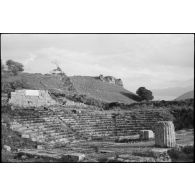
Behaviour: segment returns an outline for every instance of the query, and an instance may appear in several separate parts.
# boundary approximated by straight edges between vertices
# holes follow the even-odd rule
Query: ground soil
[[[85,155],[85,159],[81,162],[192,162],[194,157],[190,153],[190,157],[186,156],[187,155],[183,156],[179,159],[174,159],[167,155],[167,149],[160,148],[156,148],[154,140],[147,141],[143,141],[127,143],[116,143],[112,141],[85,141],[81,142],[73,143],[65,147],[58,148],[47,150],[48,153],[57,154],[76,153],[80,153]],[[3,162],[59,162],[55,159],[37,157],[35,158],[23,155],[19,157],[14,153],[2,150],[2,157]],[[176,136],[176,140],[178,145],[194,145],[194,130],[190,130],[183,130],[177,131]],[[184,159],[180,159],[183,157]]]

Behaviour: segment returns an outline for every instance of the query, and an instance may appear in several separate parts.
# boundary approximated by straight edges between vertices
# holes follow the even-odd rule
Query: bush
[[[174,118],[172,114],[168,111],[160,111],[162,112],[158,112],[158,115],[161,121],[174,121]]]
[[[193,162],[194,160],[194,145],[192,146],[186,146],[182,147],[174,148],[170,150],[168,150],[168,154],[171,158],[173,163],[174,162]]]
[[[194,146],[184,146],[182,149],[182,151],[186,154],[194,154]]]
[[[194,109],[191,107],[176,107],[171,109],[170,110],[171,113],[174,117],[174,122],[173,120],[176,130],[185,129],[190,129],[194,128]]]
[[[3,93],[9,93],[15,91],[16,89],[20,89],[24,88],[24,85],[22,81],[21,80],[7,81],[3,80],[2,83],[1,88]]]

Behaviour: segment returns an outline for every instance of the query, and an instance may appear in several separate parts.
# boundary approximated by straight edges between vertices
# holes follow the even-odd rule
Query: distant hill
[[[185,93],[174,100],[180,101],[179,100],[191,99],[194,99],[194,90],[192,91],[188,91],[190,92]]]
[[[181,87],[173,87],[161,89],[151,89],[152,93],[153,91],[154,99],[157,100],[171,100],[175,99],[175,98],[180,96],[180,95],[192,90],[193,90],[194,87],[191,85],[187,86]]]
[[[125,89],[121,86],[105,82],[104,82],[100,80],[95,77],[83,76],[74,76],[70,77],[71,82],[72,80],[73,85],[78,92],[78,93],[82,94],[86,94],[86,95],[95,99],[101,100],[105,102],[119,102],[129,104],[136,102],[136,101],[138,97],[133,93]]]

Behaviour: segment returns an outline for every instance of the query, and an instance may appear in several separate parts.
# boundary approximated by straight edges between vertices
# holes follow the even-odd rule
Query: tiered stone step
[[[138,111],[134,112],[128,111],[116,112],[103,112],[99,111],[89,112],[83,110],[80,112],[72,113],[61,109],[60,111],[56,110],[56,112],[63,121],[73,129],[81,134],[85,134],[85,136],[105,136],[109,137],[116,136],[126,136],[134,134],[141,130],[149,130],[153,129],[153,125],[159,120],[158,114],[161,110]]]
[[[61,143],[61,144],[65,144],[74,140],[75,140],[75,137],[73,132],[58,119],[58,116],[47,110],[47,111],[39,109],[33,110],[35,109],[21,109],[19,110],[15,110],[14,113],[13,117],[13,121],[11,124],[11,128],[15,131],[19,132],[23,138],[27,138],[40,143],[43,144],[49,145],[53,145]]]
[[[141,130],[151,130],[155,122],[159,121],[158,114],[161,110],[138,111],[117,111],[119,112],[89,110],[87,109],[74,109],[61,106],[62,107],[57,106],[47,109],[49,110],[39,109],[26,109],[18,110],[13,114],[14,121],[12,124],[12,129],[21,133],[25,137],[38,142],[50,144],[59,143],[65,143],[69,141],[81,140],[97,138],[110,139],[114,139],[119,136],[128,136],[137,134]]]

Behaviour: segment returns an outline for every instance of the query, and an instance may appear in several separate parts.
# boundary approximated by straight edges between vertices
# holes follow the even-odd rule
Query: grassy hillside
[[[78,92],[78,93],[87,95],[89,97],[100,100],[106,102],[119,102],[129,104],[134,103],[137,98],[138,98],[136,95],[120,86],[103,82],[93,77],[85,76],[72,76],[74,77],[70,77],[70,79]]]
[[[3,92],[7,92],[12,91],[16,89],[23,89],[21,88],[30,89],[43,89],[47,90],[51,89],[65,91],[75,91],[75,90],[69,78],[65,75],[62,76],[58,75],[44,75],[36,73],[36,74],[25,73],[21,73],[16,76],[4,76],[2,80],[2,90]]]
[[[190,99],[194,98],[194,91],[190,91],[186,93],[185,93],[174,100],[180,101],[181,100]]]
[[[138,98],[136,95],[120,86],[113,84],[103,82],[93,77],[80,76],[68,77],[64,74],[65,75],[50,75],[52,74],[45,75],[37,73],[35,74],[25,73],[21,73],[15,76],[11,75],[3,75],[2,84],[2,92],[6,93],[7,92],[13,91],[17,89],[43,89],[61,93],[62,95],[64,94],[67,98],[72,99],[75,95],[79,97],[75,98],[74,99],[76,102],[76,99],[80,98],[80,101],[88,104],[92,104],[91,100],[92,101],[96,101],[108,103],[113,102],[118,102],[122,103],[127,104],[135,103]],[[86,101],[83,100],[88,100]]]

